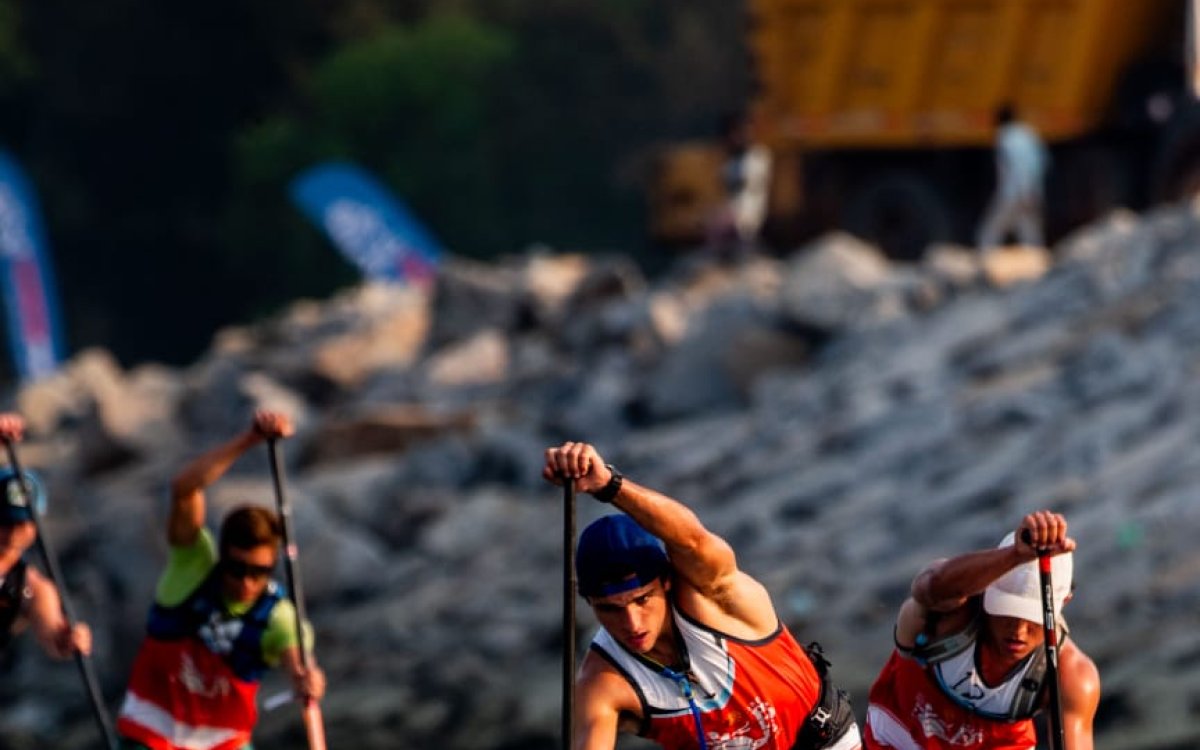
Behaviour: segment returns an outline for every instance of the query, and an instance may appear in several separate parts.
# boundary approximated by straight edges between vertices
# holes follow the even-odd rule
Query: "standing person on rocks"
[[[724,260],[741,260],[758,250],[761,240],[761,232],[769,206],[772,159],[770,149],[756,138],[757,122],[748,111],[723,116],[719,127],[721,142],[724,153],[721,175],[726,197],[709,219],[706,229],[706,245],[710,253]]]
[[[579,593],[587,599],[601,626],[577,674],[575,690],[577,713],[573,750],[612,750],[619,730],[643,735],[670,750],[818,750],[853,750],[860,747],[859,731],[846,695],[832,686],[819,646],[801,647],[779,619],[764,585],[738,569],[734,553],[726,541],[706,529],[692,511],[673,499],[623,477],[587,443],[570,442],[546,450],[543,477],[556,485],[566,476],[574,480],[577,489],[624,512],[602,517],[587,527],[580,536],[576,563]]]
[[[0,649],[6,648],[14,637],[27,627],[31,628],[43,650],[53,658],[68,659],[76,653],[91,654],[92,634],[87,625],[80,622],[70,626],[63,612],[60,596],[54,584],[37,569],[26,564],[23,555],[37,540],[37,529],[29,506],[17,483],[17,474],[9,468],[0,472],[0,489],[4,490],[0,503]],[[0,441],[17,444],[22,439],[25,427],[23,419],[18,414],[4,413],[0,415]],[[38,495],[44,491],[36,479],[26,472],[26,487],[32,495],[33,502],[40,502]]]
[[[174,477],[167,531],[170,553],[167,566],[159,580],[143,643],[135,661],[117,727],[126,750],[248,750],[257,715],[255,701],[261,675],[270,667],[281,666],[289,673],[296,695],[318,699],[324,694],[325,676],[309,656],[310,669],[305,670],[300,659],[300,636],[296,633],[294,608],[270,576],[275,567],[281,541],[281,522],[273,510],[251,504],[236,508],[222,522],[219,545],[205,526],[205,488],[222,477],[240,455],[266,440],[286,438],[293,433],[293,425],[285,415],[266,410],[256,413],[251,428],[193,460]]]
[[[897,750],[1032,750],[1037,743],[1033,715],[1047,707],[1048,695],[1041,594],[1037,558],[1039,548],[1052,553],[1051,573],[1060,647],[1059,669],[1066,750],[1093,750],[1093,722],[1100,696],[1100,679],[1093,661],[1069,638],[1060,610],[1071,595],[1074,540],[1067,536],[1067,524],[1062,515],[1043,510],[1024,516],[1016,530],[1006,536],[998,547],[931,563],[912,581],[911,597],[902,604],[895,628],[895,649],[871,689],[864,738],[866,749],[893,748]]]
[[[1044,245],[1043,215],[1044,182],[1050,159],[1045,145],[1032,126],[1020,120],[1014,105],[1006,104],[997,109],[995,116],[995,154],[996,188],[986,213],[980,225],[977,242],[980,250],[986,252],[1000,244],[1010,232],[1015,232],[1020,244],[1040,247]]]

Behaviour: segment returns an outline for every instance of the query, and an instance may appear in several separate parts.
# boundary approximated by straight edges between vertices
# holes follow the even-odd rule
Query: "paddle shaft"
[[[1049,717],[1051,741],[1055,750],[1066,750],[1060,683],[1058,630],[1054,603],[1052,573],[1052,555],[1045,549],[1038,548],[1038,565],[1043,617],[1044,647],[1047,667],[1046,682],[1049,692]],[[1025,529],[1021,538],[1028,544],[1032,540],[1029,532]]]
[[[1055,750],[1066,750],[1060,683],[1058,631],[1054,606],[1051,566],[1052,556],[1039,550],[1038,562],[1043,611],[1044,646],[1046,655],[1047,672],[1046,679],[1049,691],[1050,730]]]
[[[562,748],[566,750],[571,747],[574,723],[574,693],[576,613],[575,609],[576,585],[575,562],[576,500],[575,483],[573,478],[563,478],[564,506],[563,546],[564,550],[563,589],[563,644],[562,685]]]
[[[272,438],[267,441],[271,472],[284,549],[284,563],[288,592],[293,606],[300,661],[303,668],[307,671],[310,663],[307,649],[304,644],[303,627],[306,617],[298,563],[298,549],[293,539],[291,524],[291,507],[284,490],[283,470],[280,462],[276,440]],[[309,696],[303,699],[303,718],[310,750],[326,750],[323,722],[318,702]]]
[[[54,552],[42,526],[39,509],[24,480],[24,474],[13,441],[5,439],[4,443],[9,463],[15,473],[19,489],[30,512],[35,527],[37,547],[51,583],[57,590],[63,615],[68,628],[72,629],[77,621],[69,598],[62,584],[63,579]],[[107,747],[111,750],[117,749],[117,738],[111,719],[106,709],[90,657],[76,651],[74,658],[87,692],[93,714]]]

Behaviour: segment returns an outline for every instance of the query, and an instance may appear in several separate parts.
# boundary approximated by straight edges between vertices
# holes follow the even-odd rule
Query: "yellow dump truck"
[[[1047,225],[1052,238],[1115,205],[1141,207],[1161,196],[1177,193],[1194,180],[1193,156],[1200,155],[1200,119],[1191,105],[1185,48],[1191,8],[1185,0],[748,0],[747,39],[757,92],[751,106],[762,137],[776,158],[766,235],[783,243],[838,225],[882,244],[895,256],[916,256],[930,241],[970,241],[993,184],[993,115],[1001,105],[1011,104],[1050,144],[1052,163],[1047,186]],[[670,149],[659,161],[650,194],[651,233],[660,243],[685,244],[699,241],[705,217],[721,197],[719,148],[713,143],[691,143]]]

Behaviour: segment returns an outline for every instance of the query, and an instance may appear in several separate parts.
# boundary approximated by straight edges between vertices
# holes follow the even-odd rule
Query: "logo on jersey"
[[[181,658],[180,669],[178,676],[179,682],[189,693],[207,698],[222,697],[229,695],[232,689],[228,680],[223,676],[218,675],[209,683],[202,672],[188,654],[184,653]]]
[[[912,714],[919,724],[925,737],[935,737],[951,745],[961,747],[969,747],[980,745],[984,739],[984,733],[980,728],[969,723],[960,724],[956,726],[940,717],[931,703],[922,695],[917,695]]]
[[[768,744],[775,735],[779,733],[775,707],[760,698],[756,698],[747,706],[753,718],[753,724],[749,719],[738,714],[738,718],[744,719],[739,725],[724,732],[706,731],[707,744],[710,750],[756,750]]]
[[[208,622],[199,628],[198,635],[201,641],[214,653],[224,655],[231,653],[235,641],[241,633],[244,625],[240,618],[224,619],[219,612],[214,611],[211,615]]]

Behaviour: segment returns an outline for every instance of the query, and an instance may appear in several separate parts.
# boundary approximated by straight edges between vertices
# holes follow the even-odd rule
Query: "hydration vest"
[[[168,608],[155,602],[150,611],[147,624],[148,637],[161,641],[170,641],[188,637],[198,638],[213,652],[221,655],[231,669],[241,680],[257,682],[269,667],[262,658],[261,640],[269,622],[271,611],[284,595],[276,582],[269,582],[265,591],[246,613],[236,617],[226,615],[224,609],[219,567],[215,567],[195,591],[180,604]]]
[[[0,587],[0,649],[5,648],[12,639],[12,631],[24,607],[24,603],[29,597],[29,592],[26,585],[26,563],[22,560],[18,560],[16,564],[9,570]]]
[[[271,612],[282,596],[279,586],[272,581],[244,615],[234,616],[227,614],[223,601],[219,568],[215,568],[179,606],[152,605],[147,625],[147,634],[137,655],[116,727],[120,735],[154,750],[237,750],[248,744],[257,719],[256,697],[262,673],[268,668],[261,651],[261,639],[269,623]]]
[[[1046,658],[1044,649],[1038,647],[1017,666],[1001,688],[1016,680],[1016,685],[1011,687],[1011,697],[1004,712],[984,710],[954,689],[955,678],[944,669],[948,664],[960,662],[965,659],[973,659],[983,615],[979,614],[961,631],[931,641],[928,634],[935,626],[937,617],[931,616],[926,631],[918,635],[916,647],[906,652],[908,656],[927,668],[945,695],[965,709],[982,717],[1004,721],[1016,721],[1032,717],[1040,707],[1046,687]]]
[[[781,623],[774,633],[758,641],[744,641],[713,630],[672,607],[681,666],[670,670],[626,649],[604,629],[598,631],[590,647],[629,681],[643,706],[640,734],[671,750],[742,747],[784,750],[824,747],[827,741],[808,731],[813,711],[820,708],[824,680],[813,661]],[[838,727],[837,737],[847,727],[837,720],[829,728]],[[848,709],[837,719],[854,721]],[[834,716],[820,712],[822,726]],[[829,701],[835,701],[841,696],[830,690]]]

